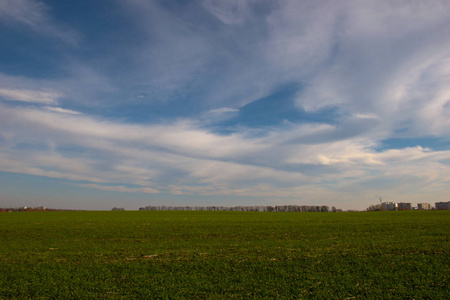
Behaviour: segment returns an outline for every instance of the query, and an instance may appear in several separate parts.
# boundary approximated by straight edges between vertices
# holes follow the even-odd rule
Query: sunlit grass
[[[335,213],[200,212],[190,211],[168,212],[158,211],[120,212],[44,212],[0,213],[0,298],[209,298],[350,298],[449,299],[450,211],[434,211]]]

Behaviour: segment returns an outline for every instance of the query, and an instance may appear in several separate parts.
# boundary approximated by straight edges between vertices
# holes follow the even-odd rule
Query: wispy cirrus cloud
[[[239,109],[224,107],[223,108],[215,109],[214,109],[210,111],[209,112],[213,114],[220,114],[234,112],[238,112],[239,110]]]
[[[254,12],[251,6],[259,2],[258,1],[250,0],[245,0],[241,1],[237,0],[225,1],[220,2],[208,0],[205,0],[201,2],[205,8],[213,15],[222,22],[228,25],[238,24],[246,21],[251,18]]]
[[[59,93],[51,91],[30,90],[14,89],[0,89],[0,97],[1,97],[7,100],[17,101],[24,102],[32,103],[47,104],[57,104],[57,99],[62,96]]]
[[[445,49],[450,47],[448,39],[439,38],[450,33],[444,16],[450,9],[450,5],[437,1],[424,6],[421,2],[400,3],[382,2],[348,6],[340,25],[344,32],[340,33],[332,61],[315,76],[311,78],[310,84],[298,95],[297,101],[298,105],[312,111],[325,106],[337,106],[350,114],[377,114],[391,133],[406,123],[415,124],[409,126],[410,134],[426,135],[435,133],[429,120],[424,120],[423,111],[430,106],[443,108],[441,104],[432,104],[436,101],[442,101],[441,93],[445,91],[448,78],[448,53]],[[443,120],[435,110],[436,120]]]
[[[78,186],[82,187],[93,188],[108,191],[122,192],[141,193],[155,194],[159,193],[159,191],[155,189],[149,188],[131,188],[119,185],[120,186],[110,186],[95,184],[81,184]]]
[[[44,107],[48,110],[64,114],[67,114],[78,115],[82,113],[76,111],[62,108],[58,107]]]
[[[58,39],[66,43],[74,46],[78,44],[80,40],[80,34],[70,27],[64,28],[53,21],[50,15],[50,7],[45,4],[44,2],[32,0],[2,0],[0,4],[0,21],[2,21],[9,25],[16,26],[21,26],[42,35]]]

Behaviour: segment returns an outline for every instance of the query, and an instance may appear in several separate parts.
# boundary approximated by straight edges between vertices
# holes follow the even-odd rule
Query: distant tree
[[[122,208],[114,207],[113,206],[112,211],[123,211],[126,209]]]
[[[365,210],[368,211],[383,211],[386,209],[381,205],[371,205]]]
[[[320,211],[321,212],[329,212],[329,207],[327,206],[321,206]]]
[[[328,206],[324,206],[290,205],[268,206],[236,206],[232,207],[216,206],[196,206],[192,207],[188,206],[166,206],[152,206],[140,207],[139,210],[148,210],[165,211],[163,210],[172,211],[237,211],[260,212],[329,212],[330,210]],[[115,207],[111,210],[123,210],[125,209]],[[334,211],[341,211],[333,207]]]

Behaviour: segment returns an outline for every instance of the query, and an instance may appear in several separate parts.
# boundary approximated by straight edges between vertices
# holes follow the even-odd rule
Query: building
[[[400,210],[411,210],[412,208],[412,207],[411,203],[398,203],[397,209]]]
[[[397,210],[398,205],[396,204],[398,203],[392,202],[383,202],[381,205],[384,210],[388,211],[392,211]]]
[[[450,201],[446,201],[448,202],[436,202],[435,204],[435,208],[438,210],[449,210],[450,208]]]
[[[431,209],[431,205],[428,203],[418,203],[417,205],[417,209],[420,210],[429,210]]]

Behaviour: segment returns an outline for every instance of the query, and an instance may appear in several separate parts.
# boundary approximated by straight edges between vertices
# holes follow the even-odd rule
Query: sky
[[[450,199],[450,1],[400,1],[210,0],[105,0],[101,1],[19,0],[0,0],[0,207],[43,206],[54,208],[108,210],[115,206],[131,210],[150,205],[196,206],[277,205],[326,205],[344,209],[362,210],[379,201],[374,195],[381,195],[385,201],[433,203]]]

